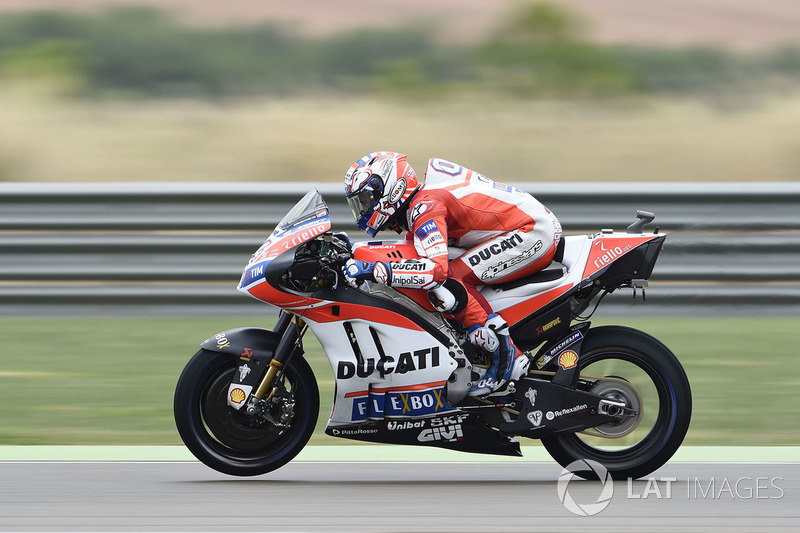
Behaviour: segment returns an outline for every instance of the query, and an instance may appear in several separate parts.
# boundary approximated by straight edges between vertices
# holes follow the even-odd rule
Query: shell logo
[[[578,359],[578,356],[576,352],[568,350],[559,355],[558,363],[561,368],[565,370],[570,369],[575,367]]]
[[[231,402],[237,404],[241,404],[246,398],[246,393],[240,388],[236,388],[231,391],[230,396]]]

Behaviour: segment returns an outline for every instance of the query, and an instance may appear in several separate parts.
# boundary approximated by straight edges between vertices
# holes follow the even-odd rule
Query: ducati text
[[[354,377],[365,378],[370,376],[377,371],[381,379],[388,374],[404,374],[411,371],[422,370],[431,367],[436,367],[440,366],[439,346],[415,351],[401,353],[396,359],[390,355],[380,359],[368,358],[363,362],[356,363],[348,361],[340,361],[337,370],[337,379],[349,379]]]

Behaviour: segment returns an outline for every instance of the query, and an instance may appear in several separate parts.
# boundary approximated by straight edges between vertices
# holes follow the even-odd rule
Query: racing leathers
[[[411,239],[420,258],[404,259],[386,264],[378,263],[365,265],[371,272],[367,272],[359,265],[351,265],[353,276],[365,275],[394,287],[432,290],[443,285],[458,295],[459,302],[454,308],[441,310],[449,312],[470,331],[469,339],[475,344],[491,352],[508,351],[519,354],[509,337],[507,327],[501,317],[492,314],[491,307],[475,286],[515,280],[542,270],[552,262],[561,234],[561,225],[550,211],[531,195],[515,187],[494,181],[474,171],[441,159],[430,159],[426,170],[424,186],[412,196],[405,214],[408,228],[407,239]],[[487,372],[489,379],[497,369],[497,380],[508,379],[510,370],[502,359]],[[436,306],[436,297],[430,298]]]
[[[406,214],[409,231],[407,238],[412,239],[420,258],[390,263],[391,277],[389,284],[396,287],[431,289],[451,278],[463,285],[467,293],[466,305],[453,316],[467,327],[485,323],[492,310],[475,286],[515,280],[542,270],[552,262],[561,234],[561,226],[555,216],[531,195],[515,187],[493,181],[478,173],[453,163],[439,159],[431,159],[428,164],[424,186],[412,197]]]

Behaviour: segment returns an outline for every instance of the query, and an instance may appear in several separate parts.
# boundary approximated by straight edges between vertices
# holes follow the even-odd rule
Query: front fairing
[[[336,250],[334,235],[322,236],[332,228],[327,207],[317,192],[313,190],[295,206],[252,257],[242,275],[238,290],[300,316],[319,340],[335,372],[337,395],[329,426],[338,427],[381,420],[419,418],[449,414],[457,411],[451,404],[462,399],[468,392],[472,366],[464,358],[459,366],[454,357],[459,342],[441,316],[427,311],[400,293],[382,284],[367,283],[358,288],[337,281],[297,285],[310,271],[318,272],[313,265],[333,256],[324,250]],[[455,371],[460,372],[457,380],[452,377]],[[332,268],[340,268],[339,258]]]
[[[287,213],[260,248],[253,254],[243,272],[238,288],[242,292],[252,295],[251,290],[265,282],[265,272],[268,264],[283,254],[294,250],[297,246],[331,230],[331,223],[329,210],[322,197],[317,190],[311,190]]]

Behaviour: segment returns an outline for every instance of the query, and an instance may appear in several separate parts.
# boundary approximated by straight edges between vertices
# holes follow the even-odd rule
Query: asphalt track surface
[[[554,463],[452,463],[294,462],[271,474],[252,478],[235,478],[219,474],[196,462],[0,462],[0,531],[380,531],[572,531],[796,531],[800,525],[800,463],[671,463],[653,474],[653,479],[615,482],[608,506],[594,516],[578,516],[567,510],[559,497],[557,485],[562,469]],[[595,505],[604,488],[601,483],[572,480],[565,485],[567,495],[579,506]]]

